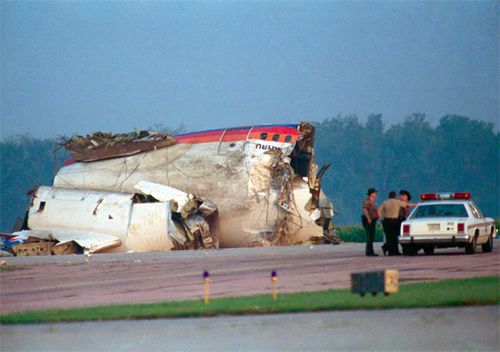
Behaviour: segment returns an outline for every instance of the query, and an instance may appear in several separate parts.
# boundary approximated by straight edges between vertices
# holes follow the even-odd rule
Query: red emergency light
[[[469,192],[456,192],[458,193],[453,193],[453,199],[470,199],[471,196]]]
[[[428,193],[420,194],[420,198],[422,201],[435,200],[446,200],[461,199],[465,200],[470,199],[471,196],[469,192],[457,192],[453,193]]]
[[[438,194],[432,193],[426,193],[424,194],[420,194],[420,199],[424,201],[425,200],[435,200],[439,199],[438,196]]]

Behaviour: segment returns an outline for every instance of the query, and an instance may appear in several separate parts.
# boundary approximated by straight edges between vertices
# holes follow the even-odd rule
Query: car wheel
[[[474,254],[476,253],[477,235],[478,234],[475,234],[471,242],[465,245],[465,253],[468,254]]]
[[[424,249],[424,253],[427,255],[433,255],[434,253],[435,247],[433,246],[427,246],[422,249]]]
[[[416,256],[418,252],[418,250],[415,245],[408,244],[404,244],[403,246],[402,244],[403,254],[405,255],[412,256]]]
[[[482,245],[482,251],[485,253],[491,252],[493,249],[493,237],[491,234],[488,238],[488,241]]]

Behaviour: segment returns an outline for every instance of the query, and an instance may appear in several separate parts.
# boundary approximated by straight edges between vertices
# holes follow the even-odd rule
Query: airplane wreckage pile
[[[276,125],[223,129],[173,136],[162,133],[142,131],[130,134],[109,134],[98,132],[85,137],[75,136],[60,143],[72,156],[56,174],[52,187],[41,186],[31,192],[32,198],[22,230],[13,233],[8,237],[15,255],[31,255],[133,251],[138,252],[189,249],[289,245],[309,243],[339,243],[331,218],[334,213],[333,205],[321,190],[320,181],[329,164],[319,169],[315,162],[314,149],[314,128],[307,122],[292,125]]]

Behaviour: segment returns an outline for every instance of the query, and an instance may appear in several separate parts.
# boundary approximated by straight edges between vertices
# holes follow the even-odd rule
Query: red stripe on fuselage
[[[227,142],[243,141],[247,139],[256,139],[269,141],[284,142],[287,135],[292,139],[287,143],[294,143],[300,134],[297,129],[289,126],[258,126],[252,128],[252,127],[237,129],[225,129],[203,132],[191,133],[175,137],[178,143],[189,144],[216,142],[222,141]],[[267,133],[267,138],[263,139],[262,136],[263,133]],[[273,139],[273,135],[278,135],[275,140]]]

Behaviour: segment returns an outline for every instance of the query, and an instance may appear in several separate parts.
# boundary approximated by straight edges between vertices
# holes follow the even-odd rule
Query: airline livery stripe
[[[292,128],[293,130],[297,130],[299,126],[299,124],[285,124],[281,125],[276,124],[272,125],[264,125],[248,126],[244,126],[227,128],[223,128],[207,130],[202,131],[190,132],[185,133],[177,135],[177,137],[188,135],[205,133],[214,132],[218,132],[226,130],[228,131],[235,130],[245,130],[256,129],[269,130],[277,128]]]
[[[180,135],[175,137],[178,143],[192,144],[224,141],[225,142],[245,141],[247,137],[250,139],[261,139],[263,133],[267,134],[266,141],[284,142],[293,143],[296,141],[300,133],[297,129],[287,125],[280,126],[257,126],[252,128],[224,129]],[[288,141],[284,141],[287,136],[290,136]],[[275,139],[271,138],[275,135],[279,135]]]

